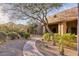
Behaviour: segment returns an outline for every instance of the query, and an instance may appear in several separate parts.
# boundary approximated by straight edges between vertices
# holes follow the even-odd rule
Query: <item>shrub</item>
[[[77,39],[76,41],[76,35],[74,34],[68,33],[61,35],[60,35],[56,33],[54,34],[54,38],[58,44],[60,53],[62,55],[64,55],[64,46],[72,48],[72,49],[76,49],[77,47],[77,42],[76,44]]]
[[[53,38],[53,34],[49,33],[45,33],[43,36],[43,40],[46,41],[51,41]]]
[[[28,39],[26,38],[30,37],[30,34],[26,32],[24,34],[24,38]]]
[[[5,32],[1,31],[0,34],[0,43],[4,42],[5,40],[6,42],[7,34]]]
[[[75,49],[76,49],[77,45],[76,41],[77,43],[76,35],[74,34],[68,33],[61,35],[60,35],[56,33],[55,35],[54,33],[54,39],[55,39],[57,43],[59,43],[60,46],[60,43],[64,45],[65,46]]]
[[[61,38],[61,35],[57,34],[59,33],[54,33],[54,40],[58,43]]]
[[[67,33],[68,34],[64,34],[62,38],[66,41],[75,42],[76,42],[76,35],[75,34]]]
[[[70,47],[74,49],[78,47],[75,45],[77,45],[76,41],[77,43],[76,35],[75,34],[67,33],[68,34],[64,34],[62,38],[64,39],[64,45]]]
[[[25,36],[24,35],[24,32],[18,32],[21,37]]]
[[[14,39],[19,39],[19,35],[15,32],[9,32],[8,35],[12,41]]]
[[[26,32],[19,32],[19,35],[22,37],[26,38],[26,39],[30,37],[30,34]]]
[[[55,33],[54,36],[54,38],[58,44],[59,50],[60,55],[64,55],[64,39],[62,38],[63,36],[57,33]]]

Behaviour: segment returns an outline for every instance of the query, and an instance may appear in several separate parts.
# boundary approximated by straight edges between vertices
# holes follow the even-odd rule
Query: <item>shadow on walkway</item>
[[[57,50],[57,49],[58,48],[53,46],[53,48],[49,47],[45,47],[43,44],[45,43],[40,41],[40,40],[37,40],[35,46],[36,44],[37,49],[46,56],[58,56],[59,54]]]

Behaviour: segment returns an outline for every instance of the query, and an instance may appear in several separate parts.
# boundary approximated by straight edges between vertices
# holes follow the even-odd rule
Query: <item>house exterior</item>
[[[47,17],[48,19],[48,23],[49,27],[53,33],[57,33],[61,34],[68,33],[72,33],[77,34],[77,20],[78,12],[78,8],[76,7],[74,8],[68,9],[59,13],[52,16]],[[45,30],[43,27],[43,32]]]

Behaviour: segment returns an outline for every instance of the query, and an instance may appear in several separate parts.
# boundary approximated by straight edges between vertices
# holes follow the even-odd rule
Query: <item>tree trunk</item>
[[[48,26],[49,25],[45,25],[45,27],[47,31],[47,32],[52,33],[52,32]]]

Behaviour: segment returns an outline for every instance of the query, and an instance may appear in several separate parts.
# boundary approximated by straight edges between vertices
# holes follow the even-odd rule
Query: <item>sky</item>
[[[64,3],[66,4],[62,4],[64,5],[58,9],[56,9],[49,13],[48,16],[50,16],[58,13],[71,8],[77,7],[77,4],[75,3]]]
[[[58,9],[53,10],[47,15],[50,16],[51,16],[58,13],[71,8],[76,7],[77,7],[77,4],[75,3],[64,3],[66,4],[62,4],[64,5]],[[3,14],[3,12],[1,10],[2,6],[0,6],[0,24],[1,24],[9,22],[9,19],[7,14]],[[25,20],[20,20],[18,21],[14,21],[14,23],[19,24],[27,24],[27,21]]]

